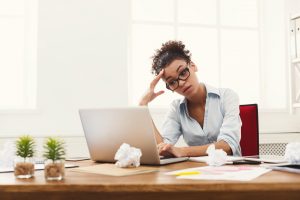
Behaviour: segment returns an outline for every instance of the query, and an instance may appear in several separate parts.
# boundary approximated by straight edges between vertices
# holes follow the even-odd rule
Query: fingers
[[[155,97],[156,97],[164,93],[163,89],[162,91],[160,91],[156,93],[155,92]]]
[[[164,71],[164,70],[163,68],[157,76],[155,76],[155,77],[152,81],[150,85],[150,88],[154,89],[157,84],[163,75]]]
[[[154,90],[157,84],[163,75],[164,71],[165,70],[161,70],[159,74],[156,76],[155,77],[150,84],[150,88],[147,91],[142,98],[139,103],[139,105],[143,106],[144,105],[148,105],[149,101],[150,102],[158,96],[164,93],[164,91],[163,90],[158,92],[154,92]]]
[[[171,149],[172,145],[171,144],[167,144],[163,146],[165,147],[162,148],[163,151],[167,151],[167,150]]]
[[[160,143],[157,145],[157,149],[159,153],[160,153],[165,144],[166,143]]]
[[[157,145],[157,147],[159,155],[168,156],[172,155],[172,149],[173,145],[172,144],[160,143]]]

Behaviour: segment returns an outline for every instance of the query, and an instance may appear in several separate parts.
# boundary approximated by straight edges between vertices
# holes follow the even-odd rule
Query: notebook
[[[259,161],[263,163],[286,163],[286,161],[283,156],[271,155],[257,155],[255,156],[248,156],[242,157],[246,160],[255,161]]]
[[[266,167],[273,170],[285,171],[295,173],[299,173],[300,175],[300,164],[281,164],[283,165],[270,166]]]
[[[142,155],[140,160],[141,164],[160,165],[183,161],[187,160],[187,157],[173,158],[165,158],[161,159],[157,150],[157,146],[154,134],[154,129],[149,111],[147,107],[123,107],[121,108],[108,108],[86,109],[80,109],[79,112],[91,159],[100,162],[116,162],[114,159],[115,154],[119,148],[123,143],[126,143],[133,147],[141,149]]]
[[[246,156],[242,157],[228,156],[226,158],[227,164],[251,164],[268,163],[286,163],[283,156],[269,155],[259,155],[261,156],[256,155],[254,156]],[[201,162],[207,162],[209,158],[208,156],[202,156],[198,157],[190,157],[189,159],[190,161]],[[251,161],[249,162],[240,162],[238,161]]]

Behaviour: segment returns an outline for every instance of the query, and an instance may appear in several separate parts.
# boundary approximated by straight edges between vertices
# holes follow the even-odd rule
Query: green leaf
[[[44,152],[43,156],[47,159],[51,159],[53,161],[64,159],[65,159],[65,153],[66,155],[65,148],[65,143],[63,140],[56,138],[48,137],[50,138],[47,138],[45,143],[44,146]]]
[[[16,146],[17,150],[16,151],[16,155],[22,157],[22,158],[33,157],[35,152],[35,143],[34,139],[30,136],[29,135],[25,135],[20,137],[19,137],[16,142]]]

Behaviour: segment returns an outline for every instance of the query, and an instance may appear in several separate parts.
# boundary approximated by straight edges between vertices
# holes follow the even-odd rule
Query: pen
[[[176,176],[187,175],[194,175],[201,174],[201,172],[197,171],[188,171],[186,172],[179,172],[175,174]]]

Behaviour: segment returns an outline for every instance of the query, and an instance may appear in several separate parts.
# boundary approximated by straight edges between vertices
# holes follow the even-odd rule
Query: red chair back
[[[247,105],[240,105],[240,117],[242,122],[241,133],[241,139],[240,143],[242,154],[242,156],[246,156],[259,155],[259,132],[258,113],[258,109],[257,104],[249,104]]]

